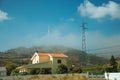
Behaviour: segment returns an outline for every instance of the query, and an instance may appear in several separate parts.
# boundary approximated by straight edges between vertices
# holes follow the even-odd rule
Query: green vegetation
[[[39,75],[39,70],[37,73],[37,69],[30,69],[29,74],[37,74],[38,73]]]
[[[109,59],[109,65],[106,69],[107,72],[117,72],[118,70],[118,62],[117,64],[116,60],[112,54],[110,61]]]
[[[112,72],[117,72],[117,68],[118,64],[115,59],[113,55],[112,54],[110,61],[110,66],[112,66]]]
[[[15,70],[12,70],[11,74],[12,76],[17,75],[19,75],[19,70],[17,69],[13,69]]]
[[[104,74],[105,70],[105,67],[103,65],[97,64],[95,65],[87,66],[82,68],[82,70],[84,73],[89,72],[91,74]]]
[[[58,75],[59,74],[63,74],[68,72],[68,70],[67,66],[63,65],[64,64],[59,64],[57,70]]]
[[[74,67],[71,69],[72,73],[82,73],[82,69],[79,67]]]
[[[10,62],[9,62],[5,65],[7,70],[7,75],[10,75],[12,70],[14,70],[17,66],[17,64]]]

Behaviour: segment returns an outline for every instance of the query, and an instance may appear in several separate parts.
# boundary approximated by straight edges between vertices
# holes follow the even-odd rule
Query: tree
[[[109,61],[110,67],[106,69],[108,72],[117,72],[117,68],[118,64],[116,61],[116,60],[112,54],[110,61],[109,59]]]
[[[7,69],[7,75],[10,75],[13,69],[14,70],[17,66],[17,64],[10,62],[9,62],[5,65]]]
[[[68,70],[67,66],[66,66],[63,64],[59,64],[57,70],[58,75],[59,74],[63,74],[68,72]]]
[[[116,61],[116,60],[112,54],[110,61],[110,66],[112,66],[113,70],[112,68],[113,72],[117,72],[117,68],[118,64]]]

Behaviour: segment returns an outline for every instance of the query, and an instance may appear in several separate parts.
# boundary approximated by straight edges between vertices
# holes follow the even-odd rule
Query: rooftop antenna
[[[50,28],[48,24],[48,37],[50,34]]]
[[[48,53],[50,53],[50,26],[48,24]]]

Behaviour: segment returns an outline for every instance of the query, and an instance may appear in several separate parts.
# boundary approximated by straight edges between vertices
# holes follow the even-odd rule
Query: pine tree
[[[116,60],[112,54],[110,61],[110,66],[112,66],[111,71],[113,72],[117,72],[117,68],[118,62],[117,64]]]

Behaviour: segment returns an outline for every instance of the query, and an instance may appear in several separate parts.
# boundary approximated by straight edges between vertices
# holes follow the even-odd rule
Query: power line
[[[101,53],[120,53],[120,51],[116,50],[117,51],[113,51],[103,52]]]
[[[120,45],[118,45],[114,46],[106,47],[94,49],[89,49],[86,51],[93,51],[104,50],[113,48],[120,47]]]

